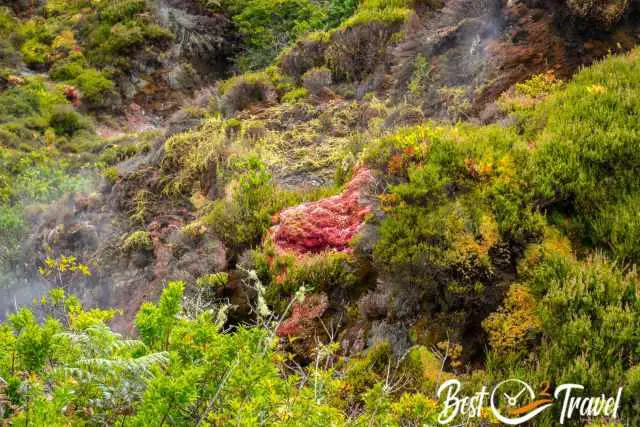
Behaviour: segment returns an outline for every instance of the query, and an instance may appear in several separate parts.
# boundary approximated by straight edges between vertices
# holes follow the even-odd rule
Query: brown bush
[[[350,81],[361,81],[366,75],[370,73],[381,63],[386,60],[388,47],[392,37],[399,29],[402,24],[395,22],[372,21],[351,27],[341,28],[333,33],[330,44],[325,54],[329,68],[331,68],[335,82]]]
[[[279,58],[279,68],[286,74],[292,77],[298,82],[305,73],[313,68],[322,66],[326,62],[324,57],[328,42],[328,36],[324,33],[314,33],[300,40],[291,48],[285,51]]]
[[[566,4],[574,15],[592,20],[606,27],[610,27],[616,23],[622,18],[629,8],[631,0],[566,0]]]
[[[367,319],[374,320],[382,319],[386,317],[390,308],[390,294],[383,290],[381,294],[379,290],[375,292],[370,292],[363,296],[361,298],[358,302],[358,308],[361,315]]]
[[[332,80],[331,71],[325,67],[320,68],[314,68],[306,72],[302,77],[302,86],[309,91],[312,95],[317,95],[321,93],[325,88],[332,84]]]
[[[220,89],[221,97],[220,107],[223,113],[228,116],[245,109],[251,105],[256,103],[273,101],[278,97],[272,83],[264,73],[255,73],[238,76],[224,83]]]

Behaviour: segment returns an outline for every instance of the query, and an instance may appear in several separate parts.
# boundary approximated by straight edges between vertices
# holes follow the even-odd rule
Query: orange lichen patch
[[[360,230],[366,218],[371,212],[371,206],[365,199],[365,195],[376,180],[369,169],[363,167],[357,171],[342,194],[317,201],[300,205],[283,211],[274,219],[279,221],[270,231],[270,235],[277,249],[294,252],[300,254],[316,254],[327,250],[350,251],[349,242]]]

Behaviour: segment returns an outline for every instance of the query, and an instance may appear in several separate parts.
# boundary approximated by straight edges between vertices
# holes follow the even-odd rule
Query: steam
[[[41,174],[35,173],[25,176],[14,177],[16,186],[21,187],[24,180],[40,180],[36,187],[44,186],[49,190],[49,194],[44,196],[22,191],[22,198],[15,202],[16,210],[22,210],[24,226],[20,232],[10,238],[4,238],[0,243],[0,249],[5,256],[0,265],[0,322],[23,306],[29,306],[37,299],[46,294],[51,285],[38,274],[38,268],[46,256],[44,247],[46,242],[45,233],[49,238],[55,231],[55,227],[64,222],[64,218],[73,212],[69,207],[74,194],[95,192],[101,180],[96,171],[83,170],[82,173],[61,175],[61,170],[54,170]]]

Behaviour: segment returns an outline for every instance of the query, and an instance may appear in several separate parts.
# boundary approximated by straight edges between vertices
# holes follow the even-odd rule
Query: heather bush
[[[403,0],[389,2],[371,1],[366,0],[362,3],[354,15],[343,23],[331,34],[331,41],[325,55],[328,65],[337,81],[359,81],[366,75],[373,71],[375,67],[384,62],[388,47],[393,35],[398,33],[412,11],[406,7],[410,3]]]
[[[638,178],[640,160],[637,149],[639,118],[627,113],[638,108],[638,99],[631,94],[640,83],[636,77],[639,65],[637,50],[629,54],[609,59],[579,73],[565,88],[521,115],[522,122],[532,123],[535,127],[524,130],[535,139],[535,148],[524,172],[531,185],[539,204],[558,217],[572,216],[565,225],[580,231],[584,243],[612,248],[620,257],[630,261],[637,261],[636,253],[622,237],[621,221],[628,221],[628,236],[635,236],[635,220],[628,214],[640,189]]]
[[[584,18],[588,18],[596,22],[601,24],[606,28],[611,26],[619,21],[628,10],[631,4],[631,0],[566,0],[567,5],[574,15]]]
[[[283,207],[282,202],[275,195],[276,190],[272,184],[270,175],[258,159],[254,158],[236,165],[239,170],[238,179],[229,185],[230,197],[214,202],[209,212],[203,218],[203,222],[215,232],[227,245],[230,249],[236,253],[258,243],[267,229],[271,224],[271,216]]]
[[[274,100],[275,96],[275,89],[268,75],[264,72],[254,73],[244,74],[233,78],[225,82],[220,86],[221,102],[220,102],[222,110],[226,115],[231,115],[236,112],[244,109],[255,103],[268,101],[269,100]]]
[[[327,67],[323,67],[321,68],[315,68],[311,69],[303,74],[302,79],[302,84],[311,94],[316,95],[320,94],[322,91],[324,89],[331,85],[332,81],[331,72]]]
[[[324,65],[325,61],[324,55],[330,39],[330,34],[326,32],[313,32],[299,39],[294,45],[282,52],[278,59],[278,64],[281,70],[286,74],[292,77],[298,82],[304,74],[315,67],[320,67]]]

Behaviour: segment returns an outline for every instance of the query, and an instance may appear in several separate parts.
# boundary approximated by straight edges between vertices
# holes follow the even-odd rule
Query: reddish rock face
[[[370,189],[375,182],[375,178],[369,169],[363,167],[358,170],[341,195],[331,197],[314,202],[306,203],[285,210],[273,219],[276,224],[269,233],[277,248],[281,250],[302,254],[319,253],[327,250],[350,251],[349,242],[360,230],[367,216],[371,211],[371,205],[366,199]]]

